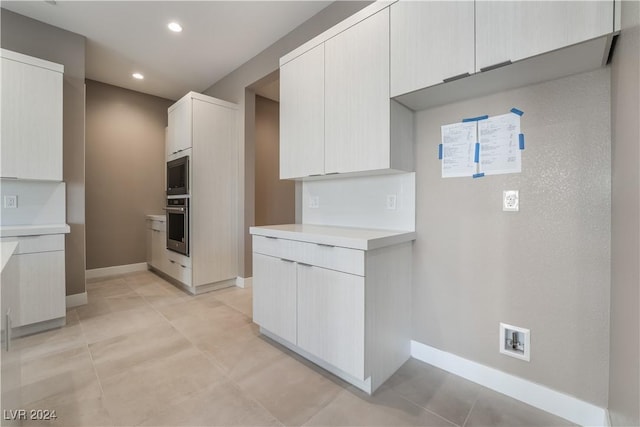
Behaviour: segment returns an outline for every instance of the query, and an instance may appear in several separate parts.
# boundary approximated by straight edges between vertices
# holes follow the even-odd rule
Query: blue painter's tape
[[[524,150],[525,148],[525,140],[524,135],[525,134],[521,133],[519,135],[519,146],[520,150]]]
[[[474,160],[475,163],[479,163],[480,145],[478,141],[475,145],[475,149]]]
[[[439,152],[438,157],[440,160],[443,158],[443,144],[439,144],[439,149],[438,147]]]
[[[521,116],[525,113],[524,112],[518,109],[514,108],[513,108],[509,111],[520,116]]]
[[[461,121],[463,122],[470,122],[484,120],[489,118],[489,116],[487,115],[483,115],[485,116],[481,116],[472,118],[466,118]]]
[[[485,175],[485,174],[481,172],[481,173],[474,174],[472,177],[475,179],[478,178],[484,177]]]

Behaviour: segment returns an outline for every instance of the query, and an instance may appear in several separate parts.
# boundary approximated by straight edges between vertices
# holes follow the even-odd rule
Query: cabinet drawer
[[[158,231],[166,231],[166,228],[165,221],[151,220],[147,220],[147,228]]]
[[[192,269],[177,262],[170,259],[166,266],[165,265],[166,269],[165,273],[177,280],[189,286],[192,286]]]
[[[23,236],[21,237],[10,237],[2,238],[2,241],[13,242],[19,242],[19,244],[15,254],[22,254],[57,251],[62,251],[65,249],[64,242],[64,234],[53,234],[51,235]]]
[[[325,268],[357,275],[364,276],[365,265],[365,261],[364,251],[360,250],[334,246],[276,238],[270,238],[262,236],[253,236],[253,251],[260,254],[267,255]]]
[[[191,268],[192,267],[191,258],[173,251],[171,250],[167,250],[167,256],[169,260],[176,264]],[[166,247],[166,241],[165,243],[165,249]]]

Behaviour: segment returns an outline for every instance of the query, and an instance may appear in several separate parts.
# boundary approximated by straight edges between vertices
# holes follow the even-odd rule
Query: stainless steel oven
[[[189,256],[189,199],[186,197],[180,197],[178,198],[171,198],[167,199],[166,214],[166,230],[167,242],[166,240],[167,249]]]

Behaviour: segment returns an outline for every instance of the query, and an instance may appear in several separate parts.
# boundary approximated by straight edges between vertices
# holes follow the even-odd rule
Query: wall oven
[[[189,200],[186,196],[179,198],[173,198],[167,199],[166,214],[166,240],[167,249],[189,256]]]
[[[189,156],[185,156],[180,158],[167,162],[167,172],[166,176],[167,182],[167,186],[166,195],[185,195],[189,194]]]

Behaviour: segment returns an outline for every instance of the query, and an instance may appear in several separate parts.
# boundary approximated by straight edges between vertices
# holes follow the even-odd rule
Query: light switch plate
[[[515,212],[519,211],[519,190],[509,190],[507,191],[503,191],[503,211],[510,211]]]
[[[315,209],[319,208],[319,196],[311,196],[309,199],[309,208],[311,208]]]
[[[397,196],[394,194],[390,195],[386,195],[386,209],[389,210],[396,210],[397,206]]]

